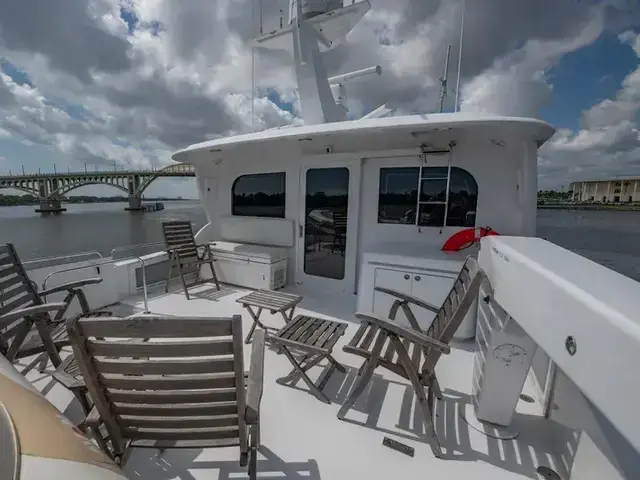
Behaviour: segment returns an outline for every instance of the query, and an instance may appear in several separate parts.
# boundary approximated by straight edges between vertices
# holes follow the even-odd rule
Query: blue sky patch
[[[287,112],[293,113],[293,109],[294,107],[293,103],[289,102],[283,100],[277,90],[269,88],[266,91],[266,95],[268,99],[282,110],[289,111]],[[259,92],[260,95],[264,93]]]
[[[575,131],[579,129],[580,113],[605,99],[615,97],[616,93],[621,87],[621,82],[631,71],[637,67],[638,59],[631,47],[626,44],[622,44],[616,35],[609,33],[605,33],[590,45],[564,56],[559,63],[548,72],[549,81],[553,86],[553,101],[541,109],[541,117],[556,127],[569,128]]]
[[[0,58],[0,70],[5,74],[11,78],[16,84],[23,85],[27,85],[32,88],[34,85],[26,71],[15,65],[4,58]]]

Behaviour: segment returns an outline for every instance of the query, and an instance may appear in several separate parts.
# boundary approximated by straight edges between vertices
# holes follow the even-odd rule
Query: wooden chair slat
[[[212,402],[232,402],[235,406],[236,398],[236,387],[227,388],[196,390],[192,391],[184,390],[144,391],[130,390],[106,389],[106,395],[111,402],[116,403],[149,404],[163,405],[168,404],[172,405],[179,404],[190,404]]]
[[[146,316],[129,318],[109,317],[87,318],[83,319],[83,330],[87,336],[94,337],[135,338],[147,338],[149,330],[154,332],[154,338],[179,337],[208,337],[231,336],[231,323],[229,319],[219,318],[206,318],[196,317],[192,318],[172,317],[156,317]]]
[[[225,438],[237,438],[240,432],[238,426],[209,428],[195,428],[173,429],[149,428],[139,428],[129,427],[123,428],[123,434],[125,438],[130,439],[165,440],[201,440]]]
[[[150,404],[128,403],[112,403],[112,411],[118,415],[144,416],[151,417],[163,417],[176,416],[180,417],[191,416],[202,416],[237,415],[237,402],[233,401],[225,402],[211,402],[210,399],[208,403],[184,404]]]
[[[215,427],[238,426],[238,416],[234,414],[211,416],[195,416],[155,417],[122,415],[117,418],[119,422],[124,428],[130,427],[160,429],[187,428],[200,428]]]
[[[214,373],[233,372],[234,364],[233,358],[217,357],[219,358],[195,359],[149,360],[149,359],[140,360],[128,359],[112,359],[98,358],[94,359],[95,367],[99,373],[108,373],[138,375],[151,374],[182,374],[191,373],[195,374]]]
[[[113,374],[99,374],[98,378],[102,385],[109,388],[140,390],[159,390],[192,389],[221,388],[235,386],[235,379],[233,373],[223,373],[221,374],[183,375],[147,375],[138,377],[134,376]]]
[[[142,340],[126,342],[117,342],[102,340],[96,340],[90,339],[87,343],[87,349],[91,355],[96,356],[143,357],[186,357],[209,356],[226,355],[233,354],[233,344],[230,338],[222,337],[208,340],[153,342],[154,341],[145,342]]]

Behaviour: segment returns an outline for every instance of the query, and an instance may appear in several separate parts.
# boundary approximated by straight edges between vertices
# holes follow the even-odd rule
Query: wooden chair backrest
[[[487,278],[484,271],[480,268],[476,259],[469,257],[465,261],[462,268],[451,289],[426,333],[426,335],[447,344],[451,341],[478,294],[481,283]],[[428,349],[425,353],[425,359],[422,371],[432,371],[442,352],[434,349]]]
[[[192,228],[191,221],[171,221],[169,222],[163,222],[162,226],[163,230],[164,238],[167,251],[177,251],[181,260],[192,260],[198,257],[197,248]]]
[[[19,309],[39,305],[43,303],[34,284],[29,278],[13,245],[10,243],[0,246],[0,316]],[[17,320],[8,322],[0,322],[0,353],[4,351],[8,346],[7,342],[15,336],[25,324],[26,319],[22,318]]]
[[[155,316],[127,318],[108,317],[96,318],[72,318],[67,321],[67,328],[77,362],[90,394],[113,442],[115,454],[123,453],[127,440],[152,444],[158,441],[172,442],[211,441],[211,446],[246,445],[247,439],[245,416],[245,388],[243,358],[242,322],[240,314],[229,318],[194,318]]]

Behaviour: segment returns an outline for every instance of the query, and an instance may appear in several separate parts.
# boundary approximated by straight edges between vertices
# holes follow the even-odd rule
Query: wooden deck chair
[[[263,386],[264,330],[255,333],[246,388],[243,361],[242,321],[240,314],[229,318],[137,317],[131,318],[73,318],[66,323],[78,365],[95,405],[84,422],[85,427],[96,428],[102,423],[106,427],[108,443],[107,453],[122,465],[126,459],[125,454],[133,447],[160,448],[202,448],[239,446],[241,466],[249,465],[249,477],[255,480],[259,431],[259,409]]]
[[[208,244],[197,245],[194,238],[191,222],[187,221],[170,221],[162,224],[166,248],[169,255],[169,271],[165,288],[167,293],[173,267],[177,265],[186,298],[189,299],[188,287],[185,278],[185,267],[196,267],[196,278],[192,286],[199,284],[200,266],[204,264],[209,264],[213,280],[214,280],[217,290],[221,290],[219,284],[213,263],[215,261]],[[201,248],[201,252],[197,251]]]
[[[77,298],[84,314],[90,313],[88,302],[81,287],[102,282],[101,277],[71,282],[38,292],[36,284],[30,280],[13,245],[6,244],[0,246],[0,353],[12,362],[16,359],[46,352],[56,368],[61,362],[59,350],[69,344],[63,319],[72,301]],[[42,300],[45,296],[64,291],[68,293],[62,302],[46,303]],[[47,363],[45,358],[43,368]]]
[[[364,314],[355,314],[363,320],[353,339],[342,349],[346,352],[361,356],[365,359],[358,373],[358,377],[352,390],[338,413],[338,418],[343,419],[349,410],[363,393],[371,380],[376,367],[381,366],[409,380],[414,390],[423,415],[427,436],[430,440],[432,451],[436,457],[441,457],[442,453],[433,425],[433,412],[434,396],[441,400],[442,394],[435,376],[435,366],[441,355],[450,353],[449,343],[467,313],[478,293],[480,285],[487,278],[475,259],[468,257],[465,262],[462,269],[442,306],[438,308],[421,300],[387,289],[378,290],[398,297],[392,306],[389,316],[391,321]],[[422,332],[408,304],[414,304],[437,314],[426,333]],[[399,308],[403,309],[409,320],[412,328],[406,328],[393,321]],[[424,388],[429,388],[426,396]]]

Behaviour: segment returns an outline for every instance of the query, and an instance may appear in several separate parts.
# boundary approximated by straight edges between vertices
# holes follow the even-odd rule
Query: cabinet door
[[[413,273],[411,276],[411,295],[415,297],[423,300],[439,308],[450,291],[455,279],[454,275],[437,274]],[[412,309],[416,317],[421,328],[425,330],[429,328],[436,313],[434,313],[418,307],[413,306]]]
[[[374,284],[375,287],[383,287],[403,293],[407,295],[411,295],[411,274],[404,272],[395,270],[376,268]],[[396,298],[380,292],[374,291],[373,314],[384,319],[388,318],[389,311],[395,299]],[[396,319],[402,323],[405,319],[404,314],[399,313]]]

